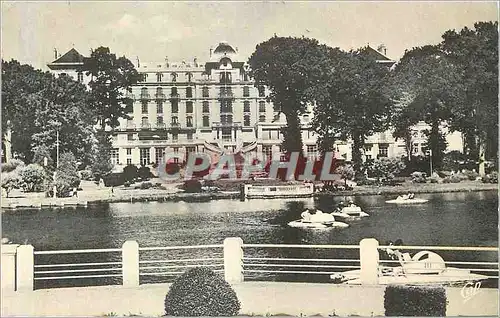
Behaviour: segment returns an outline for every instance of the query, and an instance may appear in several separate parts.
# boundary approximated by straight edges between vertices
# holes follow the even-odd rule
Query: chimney
[[[165,63],[166,67],[169,67],[169,63],[168,56],[165,56]]]
[[[197,59],[196,56],[193,60],[193,62],[196,68],[197,67],[198,67]]]
[[[138,55],[136,58],[137,64],[138,69],[140,66],[140,61]]]
[[[210,51],[210,57],[212,57],[212,53],[213,49],[211,46]]]
[[[58,53],[56,48],[54,48],[54,58],[57,59],[58,57]]]
[[[388,50],[384,47],[384,55],[387,55],[386,51]]]

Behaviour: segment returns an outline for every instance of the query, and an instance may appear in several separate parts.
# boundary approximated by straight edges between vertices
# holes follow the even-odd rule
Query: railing
[[[222,99],[232,99],[234,96],[232,91],[230,90],[221,90],[219,93],[219,98]]]
[[[150,94],[141,93],[140,96],[140,100],[149,100],[150,98]]]
[[[395,249],[395,246],[379,246],[375,239],[364,239],[357,245],[316,245],[294,244],[244,244],[241,238],[234,237],[225,239],[223,244],[184,246],[140,247],[136,241],[126,241],[121,248],[42,251],[35,251],[32,245],[2,244],[2,290],[30,291],[35,289],[35,283],[53,285],[57,283],[72,282],[82,285],[95,285],[96,281],[105,280],[105,284],[122,284],[129,287],[140,286],[141,279],[149,282],[165,282],[166,279],[181,275],[184,271],[194,267],[206,267],[225,274],[224,278],[231,283],[242,282],[246,279],[265,279],[279,275],[295,280],[301,277],[307,282],[313,277],[324,277],[331,282],[329,275],[343,273],[354,270],[359,270],[358,284],[387,284],[387,277],[382,274],[387,269],[393,269],[394,276],[398,275],[394,269],[402,269],[402,277],[412,272],[405,273],[405,263],[398,267],[385,265],[402,262],[393,260],[380,260],[380,251]],[[462,270],[477,276],[476,272],[482,273],[481,280],[498,278],[498,247],[402,246],[397,246],[403,250],[414,250],[480,253],[491,253],[491,257],[484,261],[457,259],[455,254],[445,257],[454,261],[446,261],[445,264],[454,266],[447,277],[453,279],[453,273]],[[428,264],[435,263],[430,257],[424,264],[426,270]],[[437,275],[424,275],[420,277],[434,277]]]
[[[312,196],[314,192],[314,188],[313,184],[296,184],[298,185],[275,186],[267,186],[245,185],[242,189],[243,193],[241,194],[246,198],[269,197],[298,196]]]
[[[155,94],[155,99],[158,100],[164,100],[166,99],[166,95],[162,93],[159,93]]]
[[[170,93],[170,98],[171,100],[180,99],[180,95],[177,93],[172,93],[171,95]]]

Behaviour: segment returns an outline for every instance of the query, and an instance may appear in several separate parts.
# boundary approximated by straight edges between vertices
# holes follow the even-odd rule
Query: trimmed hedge
[[[196,267],[186,272],[174,281],[165,299],[165,314],[168,316],[183,316],[187,317],[202,316],[233,316],[237,315],[240,309],[240,303],[232,287],[219,275],[207,268]]]
[[[442,317],[446,316],[446,308],[447,302],[445,289],[442,287],[405,286],[396,285],[390,285],[386,287],[384,299],[385,316],[427,316]]]

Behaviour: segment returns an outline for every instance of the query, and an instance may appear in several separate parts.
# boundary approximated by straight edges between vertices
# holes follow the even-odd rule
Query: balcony
[[[141,123],[141,125],[140,129],[143,130],[147,130],[151,129],[151,124],[149,123]]]
[[[219,93],[219,99],[233,99],[234,97],[232,90],[221,90]]]
[[[212,125],[212,127],[218,128],[221,127],[233,127],[237,128],[238,127],[242,127],[242,126],[241,122],[213,122]]]
[[[180,123],[176,122],[172,122],[171,124],[170,122],[170,128],[173,129],[180,129],[181,127]]]
[[[154,128],[158,129],[159,130],[165,130],[166,128],[166,124],[164,123],[157,123]]]
[[[158,93],[156,94],[155,95],[155,99],[161,101],[166,100],[166,95],[162,93]]]
[[[170,100],[178,100],[180,99],[180,95],[177,93],[173,93],[171,94],[170,95]]]
[[[141,93],[140,96],[140,100],[149,100],[150,98],[150,94],[146,93]]]

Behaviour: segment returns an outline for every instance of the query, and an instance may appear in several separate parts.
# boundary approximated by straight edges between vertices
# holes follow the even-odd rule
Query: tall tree
[[[469,152],[479,155],[479,173],[484,176],[484,162],[487,157],[498,158],[498,39],[498,22],[479,22],[474,24],[474,29],[464,28],[459,32],[451,30],[444,33],[441,45],[443,51],[451,62],[457,67],[460,75],[461,89],[462,94],[457,96],[454,102],[452,129],[458,130],[465,134],[471,148],[478,144],[478,150],[469,149]]]
[[[322,73],[322,67],[325,57],[316,40],[307,38],[281,37],[276,36],[258,45],[249,59],[250,71],[250,76],[254,78],[256,86],[268,86],[270,93],[267,99],[272,102],[277,110],[285,115],[287,123],[283,130],[283,148],[288,152],[298,152],[302,155],[302,141],[299,116],[306,112],[306,105],[312,101],[311,91],[318,81]]]
[[[97,116],[97,121],[103,131],[108,127],[112,129],[119,126],[119,118],[127,118],[127,113],[131,112],[129,101],[126,94],[126,90],[132,85],[138,82],[139,78],[139,74],[135,69],[134,65],[125,56],[117,58],[115,54],[111,53],[109,48],[105,47],[100,47],[92,51],[91,55],[85,62],[83,67],[87,75],[91,75],[91,80],[89,84],[91,91],[91,105]]]
[[[93,132],[91,127],[96,122],[92,110],[87,106],[88,94],[85,86],[67,76],[56,77],[50,73],[37,70],[28,65],[23,65],[14,60],[7,62],[2,60],[2,126],[9,120],[12,128],[12,150],[30,162],[36,149],[40,147],[46,147],[55,161],[56,155],[56,132],[59,131],[60,151],[70,151],[76,154],[79,160],[83,162],[88,160]]]
[[[364,49],[341,54],[339,52],[331,51],[327,77],[323,83],[317,87],[316,97],[315,116],[312,124],[317,133],[321,136],[334,136],[344,140],[351,139],[353,143],[352,148],[353,167],[357,178],[362,178],[362,148],[367,137],[377,132],[384,131],[387,127],[387,122],[391,106],[391,99],[385,94],[384,87],[389,70],[364,54]]]
[[[407,50],[392,75],[393,90],[396,95],[404,96],[404,94],[411,97],[403,107],[399,107],[393,116],[393,121],[397,133],[407,135],[408,131],[404,132],[404,125],[412,125],[422,120],[430,126],[428,133],[428,147],[432,152],[432,159],[434,166],[439,166],[442,162],[446,144],[442,142],[443,138],[441,128],[448,123],[451,117],[451,110],[453,101],[460,93],[459,77],[455,66],[441,53],[439,46],[432,46],[428,45]]]

